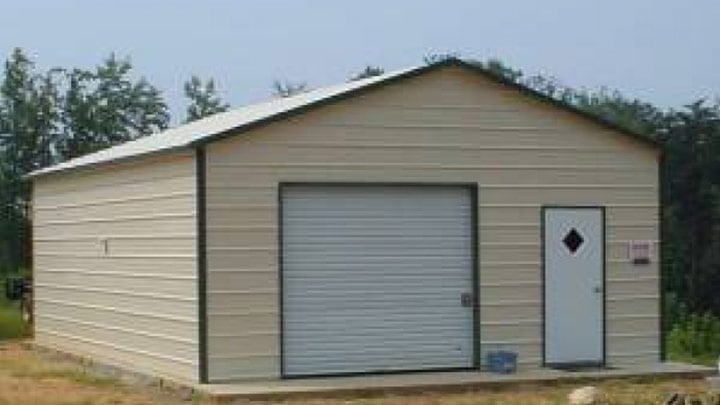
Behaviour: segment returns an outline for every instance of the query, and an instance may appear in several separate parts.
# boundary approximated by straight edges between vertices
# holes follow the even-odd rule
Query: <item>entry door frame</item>
[[[541,273],[542,275],[541,286],[542,331],[542,350],[541,357],[542,367],[547,367],[555,365],[546,362],[546,351],[547,347],[546,340],[546,271],[546,256],[545,252],[546,248],[545,233],[546,227],[545,225],[546,211],[556,209],[581,210],[585,209],[592,210],[599,210],[601,215],[602,235],[602,241],[601,245],[602,253],[602,307],[601,311],[602,315],[601,329],[602,337],[602,346],[601,350],[602,354],[602,358],[599,366],[604,368],[607,364],[607,278],[606,272],[607,262],[607,234],[606,207],[598,205],[560,205],[549,204],[541,206],[541,227],[540,231],[541,247]],[[562,365],[573,366],[569,362]]]
[[[278,308],[278,325],[279,371],[281,379],[293,379],[361,375],[410,373],[416,372],[455,371],[472,371],[481,369],[480,300],[480,272],[479,249],[480,238],[479,229],[479,206],[478,202],[479,188],[478,183],[466,182],[353,182],[339,181],[335,182],[319,181],[279,181],[277,185],[277,220]],[[284,189],[292,186],[301,186],[378,187],[457,187],[466,189],[470,193],[471,227],[471,267],[470,265],[473,298],[472,307],[472,341],[471,366],[439,370],[433,369],[391,371],[382,373],[374,372],[364,372],[323,375],[288,375],[285,370],[285,357],[284,332],[285,328],[284,313],[284,298],[283,227],[283,213]]]

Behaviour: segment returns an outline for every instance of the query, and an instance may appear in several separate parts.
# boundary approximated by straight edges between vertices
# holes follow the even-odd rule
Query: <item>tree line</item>
[[[159,131],[168,127],[171,117],[162,93],[144,78],[133,79],[131,61],[112,55],[92,69],[54,68],[40,72],[21,50],[17,49],[6,59],[0,80],[0,272],[26,267],[30,264],[28,211],[30,188],[21,176],[33,170]],[[671,320],[691,314],[711,313],[720,317],[720,101],[694,100],[683,106],[667,109],[606,89],[580,90],[564,85],[557,79],[542,75],[528,75],[497,60],[473,62],[505,80],[520,84],[542,94],[657,140],[664,150],[662,186],[664,261],[662,265],[667,308]],[[188,101],[185,122],[227,110],[230,106],[218,96],[215,81],[192,76],[184,85],[184,93]],[[275,96],[286,97],[308,89],[305,82],[276,81],[272,87]],[[357,80],[382,74],[383,68],[367,66],[347,79]],[[434,63],[457,55],[426,55],[425,63]]]

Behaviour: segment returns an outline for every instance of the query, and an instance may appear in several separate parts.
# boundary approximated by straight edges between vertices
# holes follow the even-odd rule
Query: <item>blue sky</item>
[[[182,84],[192,73],[215,78],[225,99],[235,106],[268,98],[273,80],[307,81],[312,87],[339,82],[369,63],[391,70],[421,63],[423,55],[435,52],[457,52],[466,57],[481,59],[496,57],[529,73],[547,73],[572,86],[592,88],[606,86],[666,107],[679,106],[700,97],[720,96],[720,3],[716,0],[673,1],[669,0],[544,0],[489,1],[475,0],[416,1],[268,0],[263,1],[197,0],[73,0],[5,0],[0,6],[0,51],[3,58],[15,47],[23,47],[41,66],[93,66],[111,52],[132,57],[137,73],[145,76],[165,93],[177,121],[182,113]]]

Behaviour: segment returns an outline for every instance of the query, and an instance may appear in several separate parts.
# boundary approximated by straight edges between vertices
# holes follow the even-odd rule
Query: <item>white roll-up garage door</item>
[[[281,190],[282,208],[282,312],[283,375],[288,376],[431,369],[467,368],[473,366],[473,273],[472,188],[450,186],[336,186],[284,185]]]

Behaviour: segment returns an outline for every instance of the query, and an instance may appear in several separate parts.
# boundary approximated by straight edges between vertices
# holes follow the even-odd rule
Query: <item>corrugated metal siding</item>
[[[521,367],[538,367],[541,355],[540,205],[545,204],[590,204],[607,206],[608,359],[611,363],[657,361],[659,349],[656,324],[658,320],[657,259],[649,266],[633,267],[626,263],[626,242],[631,239],[658,240],[658,183],[656,152],[640,143],[460,69],[449,68],[394,84],[310,113],[264,127],[244,136],[208,145],[208,290],[210,378],[215,380],[279,376],[277,212],[277,182],[476,182],[479,186],[479,226],[481,338],[484,349],[498,345],[518,349]]]
[[[333,186],[287,185],[282,190],[283,216],[283,346],[285,375],[302,375],[404,370],[467,368],[473,365],[473,308],[461,305],[461,294],[473,292],[472,191],[469,187],[413,186]]]
[[[38,344],[82,355],[137,371],[189,381],[197,380],[197,317],[195,187],[195,164],[193,154],[178,154],[43,178],[34,183],[34,272],[36,316],[35,339]]]

